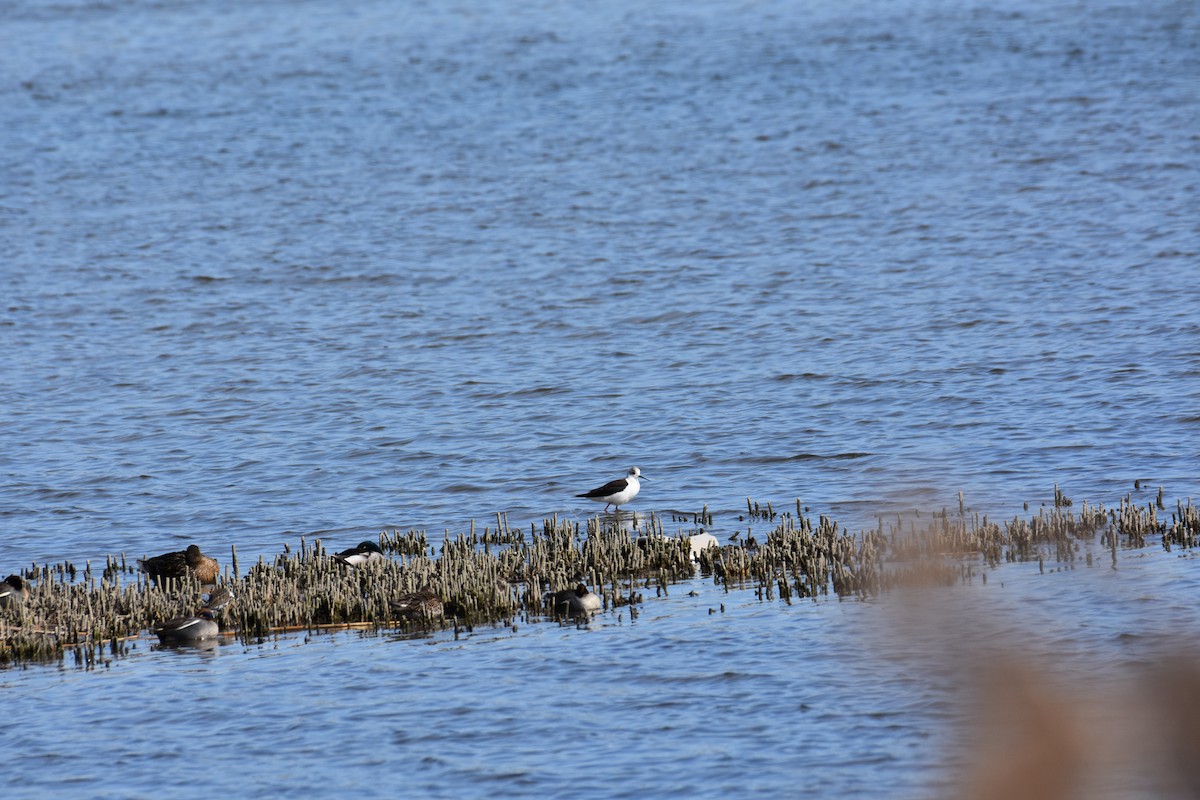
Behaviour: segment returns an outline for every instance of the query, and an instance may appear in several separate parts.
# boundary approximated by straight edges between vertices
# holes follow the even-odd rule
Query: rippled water
[[[7,565],[161,552],[194,541],[213,553],[272,554],[304,534],[341,546],[391,527],[457,531],[504,511],[512,524],[595,512],[573,496],[638,464],[650,479],[634,506],[644,511],[713,509],[719,534],[730,533],[747,496],[785,506],[795,498],[856,528],[885,510],[950,505],[961,488],[975,508],[1009,514],[1046,499],[1055,482],[1071,495],[1113,504],[1140,479],[1174,497],[1196,494],[1200,431],[1200,269],[1197,258],[1198,16],[1193,2],[946,2],[566,4],[406,3],[22,2],[0,8],[6,44],[0,55],[0,269],[2,273],[0,423],[0,554]],[[855,628],[876,606],[830,603],[784,607],[731,596],[734,612],[709,616],[708,584],[694,607],[676,597],[630,626],[610,617],[589,632],[543,625],[416,642],[344,635],[203,654],[141,652],[101,675],[46,671],[10,676],[33,730],[12,752],[45,787],[85,791],[114,763],[127,779],[104,778],[109,796],[144,796],[159,779],[181,786],[213,754],[257,759],[253,781],[227,763],[204,778],[266,793],[287,782],[374,793],[636,795],[792,788],[801,774],[822,795],[919,793],[935,767],[939,692],[876,680],[886,664],[858,662]],[[100,740],[110,714],[139,720]],[[1070,614],[1088,614],[1089,593],[1065,598]],[[839,698],[843,709],[813,713],[812,697]]]

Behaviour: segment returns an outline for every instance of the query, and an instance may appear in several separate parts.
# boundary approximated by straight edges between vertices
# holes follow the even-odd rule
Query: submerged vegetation
[[[794,513],[747,501],[746,531],[725,532],[724,544],[710,547],[713,518],[708,512],[668,516],[680,528],[668,536],[664,517],[624,514],[595,517],[583,523],[553,518],[525,529],[511,528],[500,514],[496,526],[447,537],[435,548],[423,532],[382,532],[377,543],[386,556],[351,566],[315,539],[241,571],[235,546],[218,586],[234,596],[217,614],[224,632],[251,643],[282,632],[347,626],[420,632],[443,627],[461,631],[480,625],[510,625],[555,611],[543,595],[585,583],[608,610],[629,605],[633,617],[645,591],[667,592],[671,584],[700,573],[728,591],[752,588],[762,599],[792,600],[825,596],[868,599],[901,585],[950,585],[1008,562],[1038,562],[1040,569],[1098,565],[1108,559],[1115,568],[1120,549],[1145,547],[1156,536],[1167,551],[1200,545],[1200,511],[1187,499],[1168,512],[1161,491],[1155,501],[1139,506],[1126,496],[1113,511],[1084,502],[1076,506],[1055,487],[1054,503],[1032,515],[996,521],[967,510],[960,493],[958,509],[880,519],[877,528],[853,534],[825,515],[813,519],[798,500]],[[0,607],[0,663],[60,659],[71,653],[83,665],[118,654],[157,622],[197,612],[212,589],[191,576],[154,582],[122,557],[109,556],[98,575],[89,562],[82,570],[71,564],[33,565],[22,573],[29,588],[28,598]]]

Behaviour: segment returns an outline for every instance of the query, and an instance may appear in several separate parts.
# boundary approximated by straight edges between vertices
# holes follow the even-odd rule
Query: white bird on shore
[[[640,480],[643,479],[639,467],[630,467],[626,477],[611,481],[602,486],[577,496],[605,503],[605,512],[611,504],[619,512],[620,506],[632,500],[640,490]]]
[[[691,550],[691,556],[693,561],[699,561],[701,553],[706,549],[712,547],[720,547],[720,543],[716,537],[708,533],[700,533],[689,537],[689,542]]]

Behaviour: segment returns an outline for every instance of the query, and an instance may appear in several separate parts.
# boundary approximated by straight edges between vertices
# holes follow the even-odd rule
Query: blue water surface
[[[387,528],[427,530],[433,542],[504,514],[517,526],[599,510],[575,496],[638,465],[650,479],[632,506],[643,513],[711,510],[719,537],[744,529],[745,498],[832,515],[854,531],[900,509],[953,507],[961,490],[972,508],[1009,517],[1064,492],[1102,503],[1200,495],[1200,340],[1198,16],[1194,2],[881,2],[447,3],[17,1],[0,8],[0,354],[0,567],[159,553],[194,542],[223,559],[233,545],[246,563],[305,537],[342,548]],[[92,797],[147,796],[200,778],[240,795],[318,786],[365,795],[710,796],[803,789],[814,796],[922,795],[941,780],[936,746],[949,701],[936,685],[899,685],[861,654],[855,627],[877,607],[833,602],[787,606],[738,595],[722,616],[709,598],[582,631],[537,625],[417,642],[344,634],[190,654],[145,650],[97,672],[40,670],[9,675],[10,712],[32,724],[4,754],[27,785]],[[1155,553],[1180,579],[1146,578],[1169,597],[1191,582],[1190,562]],[[1063,581],[1071,615],[1092,613],[1091,595]],[[1099,637],[1099,660],[1121,660]]]

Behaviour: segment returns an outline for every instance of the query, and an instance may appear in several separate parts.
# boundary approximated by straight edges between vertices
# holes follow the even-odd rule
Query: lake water
[[[896,510],[953,506],[961,489],[974,509],[1010,516],[1065,493],[1113,506],[1141,480],[1135,499],[1200,495],[1200,80],[1200,12],[1193,2],[831,2],[493,3],[477,2],[16,2],[0,6],[0,265],[5,296],[0,312],[0,573],[37,563],[159,553],[194,542],[220,557],[234,544],[245,562],[308,537],[342,548],[389,528],[458,533],[503,511],[519,527],[554,514],[582,520],[599,509],[573,496],[638,465],[649,479],[632,507],[644,512],[712,510],[718,537],[741,530],[746,497],[787,508],[797,499],[857,530]],[[944,785],[958,707],[952,690],[881,646],[889,602],[781,604],[700,581],[648,599],[637,621],[614,611],[581,630],[542,622],[413,640],[346,633],[184,653],[140,647],[98,672],[43,667],[0,674],[10,729],[1,758],[10,783],[58,796],[139,797],[196,786],[246,797],[310,788],[364,796],[700,796],[797,791],[826,797],[924,796]],[[1016,564],[946,600],[1030,618],[1015,630],[1034,651],[1066,652],[1118,678],[1164,642],[1195,639],[1195,564],[1155,547],[1125,555],[1130,567],[1047,574]]]

